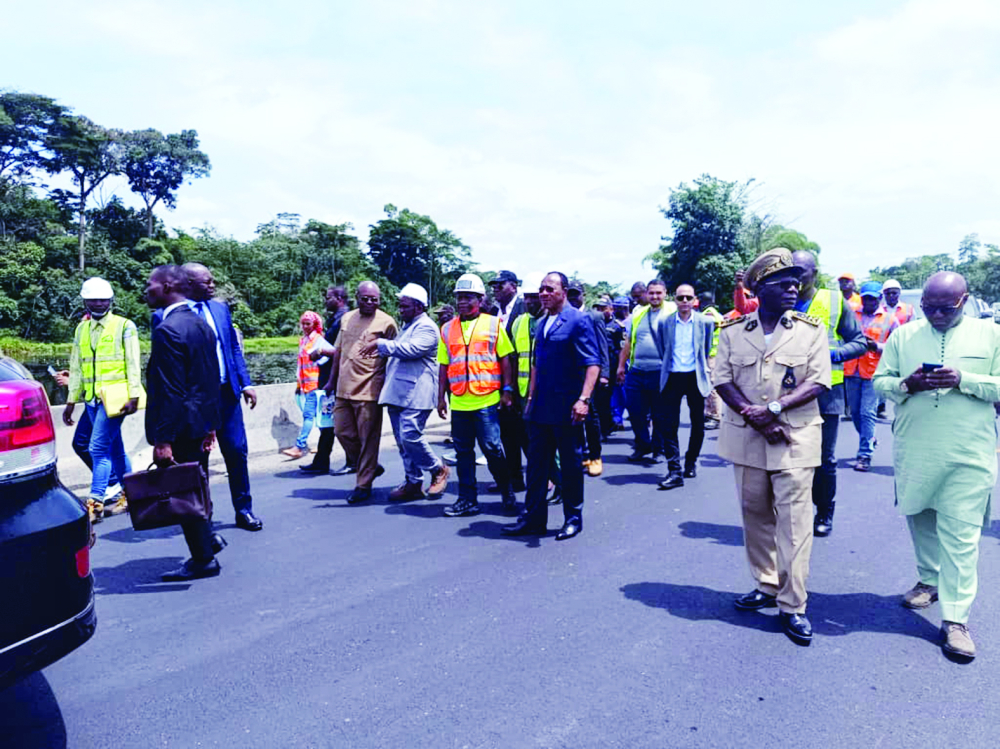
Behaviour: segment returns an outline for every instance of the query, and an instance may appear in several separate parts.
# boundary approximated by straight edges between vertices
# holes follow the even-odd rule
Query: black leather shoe
[[[334,469],[330,472],[331,475],[338,476],[342,476],[356,473],[357,471],[356,466],[346,464],[340,468]]]
[[[557,541],[567,540],[579,535],[582,531],[582,518],[571,518],[565,522],[559,533],[555,537]]]
[[[385,473],[385,468],[381,464],[377,464],[374,474],[374,477],[377,478],[381,476]]]
[[[683,478],[688,479],[693,479],[697,477],[697,469],[695,465],[690,466],[686,467],[683,474]]]
[[[505,514],[512,516],[517,514],[517,500],[513,491],[510,491],[508,495],[503,497],[502,502],[503,510]]]
[[[260,531],[263,527],[262,521],[249,510],[244,510],[236,514],[235,523],[237,527],[249,531]]]
[[[299,466],[300,471],[309,475],[316,475],[327,474],[330,472],[329,465],[317,465],[314,463]]]
[[[828,537],[832,532],[832,521],[824,517],[818,517],[815,519],[814,526],[814,536],[819,537]]]
[[[348,504],[354,505],[365,502],[371,499],[372,491],[370,487],[356,487],[350,494],[347,499]]]
[[[786,635],[794,642],[799,645],[808,646],[811,642],[813,635],[811,624],[804,614],[790,613],[783,612],[779,614],[779,619]]]
[[[671,473],[658,483],[659,488],[663,490],[668,490],[678,488],[684,486],[684,480],[680,473]]]
[[[735,607],[742,610],[757,610],[765,608],[774,607],[777,605],[776,598],[772,596],[755,589],[750,593],[744,595],[737,598],[734,602]]]
[[[224,537],[217,533],[213,533],[211,536],[211,542],[210,547],[213,553],[214,554],[218,554],[228,545]]]
[[[178,569],[166,573],[162,575],[162,580],[166,582],[183,582],[218,576],[222,568],[214,557],[207,561],[198,562],[193,559],[189,559]]]
[[[528,522],[525,518],[520,518],[518,521],[510,525],[501,526],[501,535],[512,537],[535,535],[541,536],[547,534],[547,528],[540,527]]]

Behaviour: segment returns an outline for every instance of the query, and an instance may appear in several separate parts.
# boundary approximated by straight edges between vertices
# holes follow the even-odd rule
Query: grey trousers
[[[431,472],[440,468],[443,462],[431,449],[423,433],[431,411],[406,408],[392,405],[386,405],[396,442],[403,462],[407,483],[422,483],[424,471]]]

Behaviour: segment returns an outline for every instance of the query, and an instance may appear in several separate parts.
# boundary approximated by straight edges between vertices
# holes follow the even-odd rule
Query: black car
[[[0,691],[21,678],[50,664],[79,647],[93,635],[96,624],[93,577],[90,568],[91,529],[87,511],[79,499],[60,483],[56,469],[55,435],[49,404],[44,390],[23,367],[9,358],[0,357],[0,607]]]

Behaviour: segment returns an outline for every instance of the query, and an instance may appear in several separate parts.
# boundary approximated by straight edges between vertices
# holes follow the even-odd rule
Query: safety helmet
[[[99,277],[91,277],[86,280],[81,287],[80,296],[85,300],[99,300],[112,299],[115,295],[113,289],[109,282]]]
[[[482,280],[477,274],[467,273],[460,276],[457,280],[454,289],[454,293],[473,293],[481,295],[485,295],[486,291]]]
[[[526,274],[522,282],[522,289],[524,294],[531,294],[538,295],[540,287],[546,275],[545,273],[533,272],[532,273]]]

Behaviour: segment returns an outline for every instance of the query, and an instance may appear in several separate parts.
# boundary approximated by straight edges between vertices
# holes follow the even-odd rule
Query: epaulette
[[[742,315],[736,318],[724,319],[719,325],[720,330],[727,327],[746,321],[746,315]]]
[[[822,326],[824,323],[819,317],[813,316],[798,312],[792,312],[791,317],[798,319],[811,325],[817,327]]]

